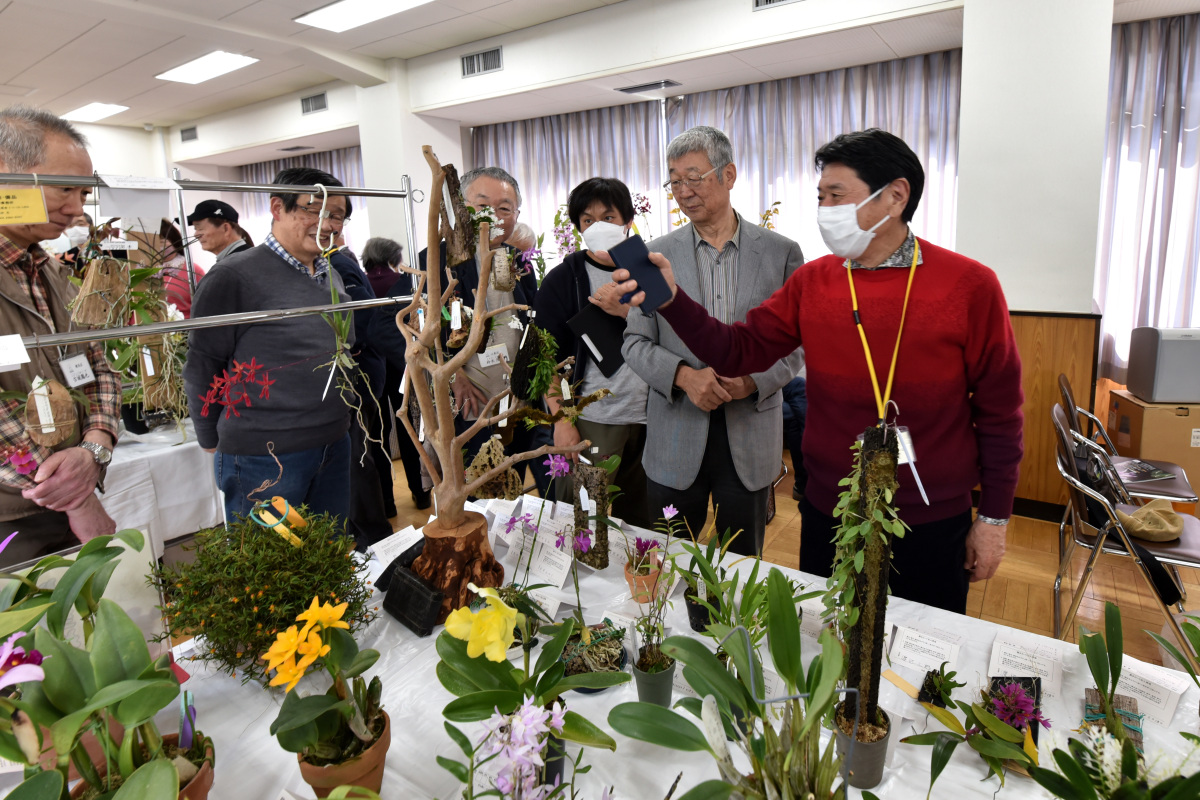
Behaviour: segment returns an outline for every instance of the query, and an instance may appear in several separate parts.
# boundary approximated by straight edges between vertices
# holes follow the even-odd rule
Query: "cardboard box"
[[[1106,424],[1108,434],[1120,455],[1177,463],[1184,469],[1193,488],[1200,486],[1200,404],[1157,404],[1144,401],[1125,390],[1114,390],[1111,394],[1110,407]]]

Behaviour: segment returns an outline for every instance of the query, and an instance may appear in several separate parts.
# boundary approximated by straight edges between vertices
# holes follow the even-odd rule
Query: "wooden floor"
[[[997,575],[988,581],[972,584],[967,605],[968,615],[1028,631],[1053,637],[1053,586],[1058,567],[1058,524],[1015,516],[1009,526],[1007,551]],[[1129,559],[1103,555],[1080,605],[1075,627],[1065,638],[1075,642],[1079,625],[1101,631],[1105,600],[1116,602],[1122,611],[1125,653],[1156,665],[1162,663],[1158,646],[1143,630],[1161,631],[1165,621],[1149,589]],[[764,547],[764,559],[790,568],[798,567],[801,538],[800,516],[792,496],[793,479],[790,471],[776,488],[776,516],[767,528]],[[395,491],[398,515],[391,520],[395,530],[410,524],[420,526],[428,520],[429,511],[418,511],[413,504],[397,460]],[[1076,581],[1081,574],[1089,552],[1077,548],[1072,558],[1072,574],[1063,587],[1063,610],[1065,614]],[[1180,568],[1180,573],[1188,592],[1187,609],[1200,609],[1200,571]]]

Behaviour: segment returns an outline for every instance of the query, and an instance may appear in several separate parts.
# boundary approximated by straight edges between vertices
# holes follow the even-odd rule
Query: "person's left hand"
[[[33,479],[39,486],[21,491],[23,497],[53,511],[69,511],[75,509],[88,497],[92,496],[100,473],[100,468],[91,452],[79,447],[71,447],[51,454],[41,466]]]
[[[971,583],[989,579],[995,575],[1006,550],[1006,537],[1007,525],[992,525],[976,519],[969,532],[966,541],[966,557],[964,566],[971,574]]]
[[[630,308],[630,304],[624,304],[619,301],[624,294],[619,291],[616,283],[611,281],[599,287],[589,300],[610,315],[622,318],[627,318]]]
[[[736,378],[727,378],[722,376],[718,376],[718,380],[734,400],[744,399],[757,391],[757,384],[751,376],[744,376]]]

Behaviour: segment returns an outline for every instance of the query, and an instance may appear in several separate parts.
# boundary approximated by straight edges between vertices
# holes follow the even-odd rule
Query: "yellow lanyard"
[[[851,266],[851,260],[847,258],[845,265],[849,283],[855,324],[861,339],[874,392],[880,425],[885,421],[886,409],[892,390],[900,343],[905,321],[913,279],[919,256],[919,243],[914,240],[914,251],[902,311],[899,329],[897,335],[892,359],[885,390],[881,393],[869,344],[861,321]]]

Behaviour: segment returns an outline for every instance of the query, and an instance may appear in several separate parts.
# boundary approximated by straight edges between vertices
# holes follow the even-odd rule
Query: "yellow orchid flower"
[[[301,670],[306,669],[319,657],[323,656],[330,652],[331,646],[323,643],[321,636],[316,630],[310,630],[307,639],[297,644],[296,653],[301,656],[297,665]]]
[[[277,668],[280,663],[294,656],[298,645],[302,641],[297,626],[293,625],[286,630],[277,634],[276,640],[269,649],[261,658],[267,662],[268,671]]]
[[[285,683],[285,694],[290,692],[305,674],[305,668],[298,665],[292,658],[288,658],[277,666],[275,676],[269,683],[270,686],[277,686]]]
[[[467,655],[472,658],[484,655],[491,661],[502,662],[507,660],[507,651],[514,641],[514,629],[518,612],[504,603],[495,589],[477,587],[470,583],[468,587],[486,599],[489,606],[473,613],[467,606],[456,610],[446,619],[446,630],[453,637],[467,641]]]
[[[349,629],[349,624],[341,620],[349,604],[344,602],[334,607],[331,603],[321,604],[315,595],[312,602],[307,610],[297,615],[297,620],[306,623],[300,632],[300,637],[306,639],[310,631],[315,627],[322,630],[328,628],[338,628]]]

